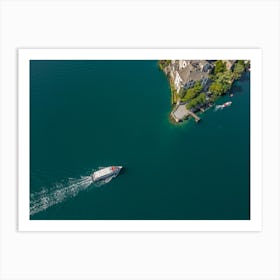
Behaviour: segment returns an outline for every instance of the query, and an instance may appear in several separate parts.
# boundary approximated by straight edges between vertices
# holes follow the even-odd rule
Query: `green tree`
[[[233,72],[230,70],[225,71],[227,72],[222,73],[217,81],[218,82],[223,86],[223,91],[225,92],[229,90],[231,86],[234,76]]]
[[[217,96],[219,96],[223,94],[224,93],[224,89],[223,85],[219,82],[216,82],[212,83],[209,89],[211,93],[212,93]]]
[[[215,74],[224,72],[226,69],[226,62],[225,62],[221,60],[217,60],[215,64],[214,73]]]
[[[186,108],[190,110],[194,108],[198,105],[198,103],[196,99],[194,99],[190,100],[190,101],[186,106]]]
[[[245,71],[245,65],[244,60],[238,60],[236,64],[235,63],[233,72],[234,76],[235,79],[239,79],[244,71]]]
[[[226,70],[225,72],[221,72],[216,74],[216,77],[213,83],[210,87],[210,91],[214,94],[218,96],[222,95],[223,94],[229,90],[234,79],[234,73],[230,70]]]
[[[205,93],[200,93],[198,96],[190,100],[186,106],[187,110],[188,108],[189,110],[194,108],[198,106],[198,105],[202,105],[205,104],[206,100],[206,96]]]
[[[186,90],[185,90],[181,88],[178,94],[178,95],[181,99],[185,99],[184,98],[186,95]]]
[[[186,96],[187,100],[189,100],[195,98],[197,95],[197,91],[193,88],[191,88],[187,90]]]
[[[224,83],[231,83],[233,79],[233,72],[230,70],[228,70],[223,73],[223,78],[222,78]]]
[[[193,88],[191,88],[187,90],[185,95],[183,99],[181,100],[185,101],[188,101],[196,97],[197,95],[197,93],[195,89]]]
[[[203,87],[201,83],[201,81],[196,81],[194,87],[193,87],[196,92],[196,93],[200,93],[202,91]]]
[[[198,102],[198,103],[202,105],[203,104],[206,102],[206,97],[205,93],[200,93],[198,97],[196,98]]]
[[[188,101],[194,98],[200,94],[203,88],[203,87],[200,81],[196,81],[193,87],[188,89],[185,93],[185,94],[182,99],[182,101]]]

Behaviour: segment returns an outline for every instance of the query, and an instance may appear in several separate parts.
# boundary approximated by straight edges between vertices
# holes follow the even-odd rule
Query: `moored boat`
[[[222,106],[225,107],[223,108],[231,106],[232,102],[231,101],[227,101],[229,102],[225,102]]]
[[[220,105],[216,105],[215,110],[222,109],[228,107],[232,105],[232,101],[228,101],[228,102],[223,103],[225,104]]]

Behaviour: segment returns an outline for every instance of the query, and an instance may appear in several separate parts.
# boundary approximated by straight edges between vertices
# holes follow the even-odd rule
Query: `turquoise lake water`
[[[167,78],[158,68],[156,61],[30,61],[30,183],[31,219],[154,219],[243,220],[250,219],[250,74],[246,73],[242,79],[233,85],[234,97],[224,96],[218,100],[217,104],[232,100],[232,106],[223,110],[216,111],[212,108],[200,115],[202,120],[198,125],[192,120],[176,126],[169,121],[170,105],[170,93]],[[122,165],[126,168],[119,176],[107,183],[94,185],[90,183],[89,175],[93,170],[110,165]]]

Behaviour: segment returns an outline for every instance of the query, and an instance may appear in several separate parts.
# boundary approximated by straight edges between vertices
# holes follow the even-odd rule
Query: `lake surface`
[[[156,61],[30,61],[30,183],[31,219],[163,219],[212,220],[245,220],[250,218],[250,74],[246,73],[242,79],[233,85],[234,97],[224,96],[218,100],[217,105],[229,100],[233,102],[232,106],[223,110],[216,111],[212,108],[200,115],[202,120],[198,125],[192,120],[179,125],[170,124],[169,115],[171,109],[169,85],[164,73],[159,70]],[[92,185],[88,176],[93,170],[110,165],[122,165],[126,168],[119,176],[107,183]]]

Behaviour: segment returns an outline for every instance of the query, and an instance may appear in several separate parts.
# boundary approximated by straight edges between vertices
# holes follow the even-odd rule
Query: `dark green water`
[[[250,86],[249,73],[233,87],[234,97],[225,96],[216,103],[220,104],[229,100],[234,102],[230,108],[215,112],[212,108],[203,114],[201,123],[197,124],[192,121],[176,126],[169,122],[168,117],[170,110],[170,94],[166,77],[158,68],[156,61],[30,61],[30,83],[30,148],[31,152],[30,177],[31,200],[36,210],[30,219],[207,219],[250,219],[250,155]],[[108,183],[100,186],[88,185],[86,176],[99,167],[122,164],[125,168],[123,173]]]

